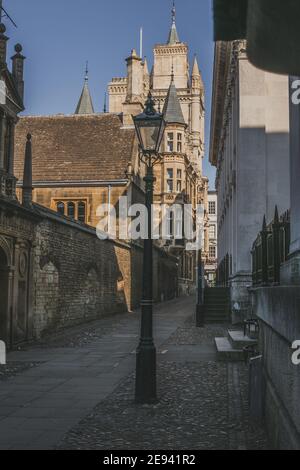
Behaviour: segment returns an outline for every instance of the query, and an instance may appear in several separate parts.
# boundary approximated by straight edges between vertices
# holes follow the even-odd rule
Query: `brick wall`
[[[41,223],[37,225],[34,250],[33,273],[33,320],[34,336],[38,337],[44,333],[117,313],[128,311],[138,307],[141,298],[142,282],[142,267],[143,249],[137,245],[130,245],[113,241],[101,241],[96,237],[94,229],[80,226],[74,222],[67,221],[47,211],[47,215]],[[156,302],[176,297],[177,287],[177,276],[176,259],[168,256],[160,250],[154,249],[154,294]]]

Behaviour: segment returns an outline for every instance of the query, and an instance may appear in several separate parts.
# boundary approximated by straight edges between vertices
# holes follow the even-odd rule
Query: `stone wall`
[[[100,240],[96,237],[95,230],[64,219],[47,211],[46,216],[41,223],[37,224],[34,250],[33,281],[33,337],[39,337],[44,333],[117,313],[133,310],[139,306],[142,288],[142,267],[143,249],[138,245],[131,245],[110,240],[106,241]],[[177,273],[176,258],[168,256],[160,250],[154,249],[154,296],[156,301],[166,300],[175,297],[177,292]]]
[[[299,287],[281,287],[259,288],[253,290],[253,300],[254,312],[260,320],[260,350],[263,356],[263,370],[265,387],[264,394],[264,402],[265,418],[271,442],[275,449],[289,449],[300,450],[300,408],[299,404],[300,390],[300,366],[293,365],[292,358],[293,351],[292,346],[293,342],[300,339],[300,294]]]

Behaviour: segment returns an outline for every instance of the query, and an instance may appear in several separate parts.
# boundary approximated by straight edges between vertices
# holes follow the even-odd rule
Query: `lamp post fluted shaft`
[[[146,206],[148,217],[148,236],[144,241],[143,270],[143,295],[141,305],[141,335],[139,344],[137,349],[136,362],[136,385],[135,398],[137,403],[153,403],[157,401],[156,386],[156,350],[153,339],[153,252],[152,229],[152,215],[153,193],[154,183],[155,179],[153,173],[153,167],[147,164],[147,173],[144,179],[146,188]]]

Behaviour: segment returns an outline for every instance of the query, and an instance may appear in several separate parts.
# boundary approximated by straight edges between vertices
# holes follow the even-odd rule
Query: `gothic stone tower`
[[[166,44],[157,44],[154,48],[154,60],[152,70],[149,74],[147,59],[140,58],[134,49],[126,60],[127,66],[127,76],[122,78],[113,78],[108,86],[109,94],[109,112],[122,114],[124,127],[133,127],[132,116],[142,111],[147,95],[150,89],[158,109],[164,110],[167,125],[162,149],[163,161],[155,169],[156,180],[154,198],[156,203],[173,204],[182,204],[191,203],[195,209],[196,204],[203,204],[207,210],[208,179],[203,177],[202,164],[204,153],[204,87],[196,56],[190,69],[188,45],[180,41],[176,25],[175,6],[173,6],[171,27]],[[181,258],[181,278],[194,280],[195,256],[182,250],[185,247],[171,241],[166,245]],[[205,240],[204,255],[208,250],[207,237],[205,233]],[[170,219],[170,226],[174,226],[174,222]]]
[[[122,78],[113,78],[108,87],[109,91],[109,113],[123,113],[124,125],[132,125],[131,115],[139,114],[143,106],[150,88],[157,105],[162,109],[165,103],[173,74],[174,82],[186,124],[185,136],[186,140],[186,152],[190,161],[199,175],[202,175],[202,162],[204,155],[204,120],[205,116],[204,105],[204,87],[196,56],[190,74],[189,53],[188,45],[180,41],[176,26],[175,7],[172,8],[172,23],[167,43],[155,45],[154,50],[154,65],[149,75],[147,60],[139,57],[134,49],[126,60],[127,64],[127,76]]]

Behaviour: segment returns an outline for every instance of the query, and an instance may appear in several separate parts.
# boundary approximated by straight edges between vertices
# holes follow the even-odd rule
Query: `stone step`
[[[206,305],[214,305],[229,306],[229,302],[226,302],[228,301],[222,299],[218,300],[214,299],[204,299],[205,306]]]
[[[228,338],[215,338],[215,343],[217,350],[217,357],[219,361],[226,361],[233,362],[244,361],[245,359],[244,353],[242,349],[237,349],[233,348]]]
[[[219,324],[228,323],[229,321],[229,317],[227,316],[217,316],[213,317],[209,316],[205,316],[205,318],[204,320],[206,324],[210,324],[214,323],[215,324]]]
[[[204,295],[205,298],[216,299],[220,299],[218,298],[225,299],[229,299],[229,296],[225,294],[222,293],[220,294],[211,293],[209,294],[205,292]]]
[[[224,305],[206,305],[206,304],[204,305],[205,311],[215,312],[213,311],[222,312],[228,312],[229,310],[228,306]]]
[[[228,334],[228,338],[233,348],[238,349],[243,349],[243,348],[248,346],[257,345],[257,340],[249,338],[248,336],[244,336],[244,332],[242,331],[230,331],[229,329]]]

